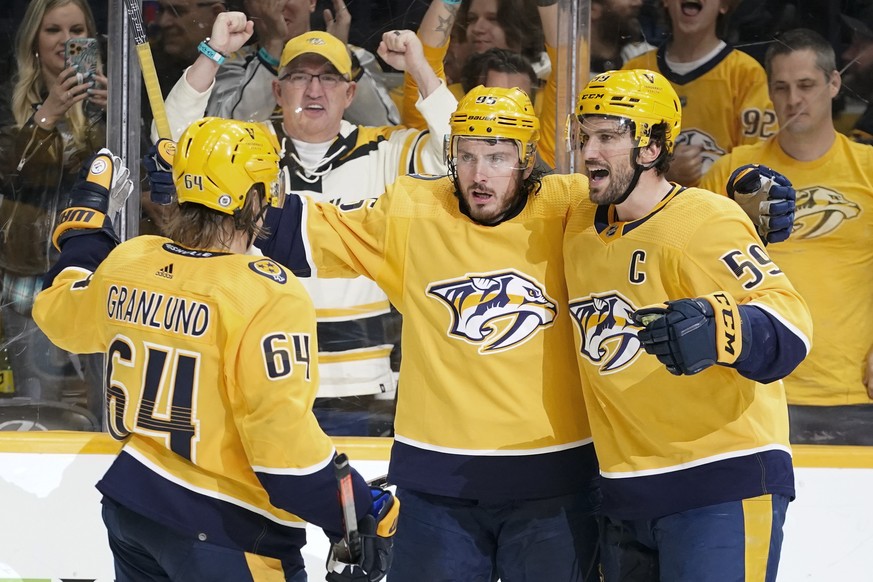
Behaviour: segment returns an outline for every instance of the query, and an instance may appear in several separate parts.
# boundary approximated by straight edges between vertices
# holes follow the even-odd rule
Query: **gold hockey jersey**
[[[787,407],[782,382],[761,383],[742,376],[737,369],[715,365],[693,376],[672,376],[656,357],[644,352],[637,337],[638,327],[629,320],[632,312],[644,306],[726,290],[742,305],[756,306],[778,335],[779,350],[795,364],[808,350],[812,330],[805,304],[779,269],[767,256],[748,218],[736,204],[726,198],[698,189],[675,188],[647,216],[632,222],[617,222],[613,206],[598,206],[587,200],[572,211],[564,241],[565,268],[579,365],[602,477],[603,511],[625,519],[649,519],[687,509],[769,493],[793,494],[793,475],[788,437]]]
[[[666,65],[664,46],[624,63],[623,69],[642,68],[657,71],[669,80],[680,99],[682,110],[682,128],[676,143],[701,146],[704,151],[703,174],[707,171],[715,161],[738,145],[754,143],[775,134],[778,124],[768,93],[765,70],[752,57],[728,45],[714,58],[703,66],[685,75],[674,74]],[[696,184],[683,184],[690,187]]]
[[[335,535],[342,531],[332,460],[335,453],[331,440],[321,431],[311,409],[319,383],[314,308],[297,279],[272,260],[261,257],[188,249],[159,236],[140,236],[115,248],[95,271],[73,266],[63,269],[36,299],[33,318],[53,342],[72,353],[104,353],[106,358],[107,420],[109,433],[126,444],[98,485],[99,490],[128,508],[181,531],[204,535],[213,543],[280,558],[305,541],[303,517]],[[360,515],[370,508],[370,496],[364,480],[355,475]],[[67,240],[61,258],[66,261],[76,247],[99,235],[83,235]]]
[[[401,375],[389,480],[400,486],[434,494],[481,499],[536,498],[570,493],[588,485],[596,473],[591,440],[573,348],[560,248],[569,205],[587,195],[587,180],[581,176],[546,176],[541,191],[531,196],[520,214],[494,227],[478,225],[461,213],[451,178],[401,177],[383,195],[354,209],[308,202],[305,213],[312,263],[320,277],[343,277],[361,273],[377,282],[403,316]],[[273,232],[288,233],[293,228],[279,223]],[[264,252],[275,257],[274,250],[262,245]]]
[[[759,163],[773,168],[787,177],[797,191],[797,200],[794,230],[787,241],[769,246],[768,252],[790,278],[809,305],[815,327],[816,341],[810,354],[793,373],[784,379],[789,404],[832,406],[871,403],[861,377],[867,354],[873,345],[873,310],[873,164],[873,148],[853,142],[842,134],[836,134],[835,142],[821,158],[807,162],[795,160],[784,153],[775,138],[757,145],[739,148],[715,165],[703,179],[703,185],[721,193],[732,170],[745,163]]]

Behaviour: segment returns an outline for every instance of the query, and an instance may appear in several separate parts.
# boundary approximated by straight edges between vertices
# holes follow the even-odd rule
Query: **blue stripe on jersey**
[[[742,361],[733,366],[745,377],[763,383],[769,383],[787,376],[801,363],[808,353],[808,347],[802,338],[797,335],[797,330],[789,329],[784,323],[757,305],[739,305],[743,325],[744,334],[747,327],[751,330],[751,339],[744,338],[744,343],[750,340],[749,355]]]
[[[43,289],[48,289],[52,284],[55,277],[67,267],[80,267],[93,272],[106,257],[119,243],[103,230],[91,229],[81,229],[73,236],[68,233],[68,237],[63,243],[63,247],[66,252],[62,253],[57,262],[50,268],[43,281]]]
[[[734,49],[729,43],[714,57],[709,60],[703,65],[685,74],[679,74],[672,71],[667,64],[666,59],[666,48],[669,40],[661,45],[657,51],[656,56],[659,70],[664,77],[669,81],[678,85],[685,85],[703,76],[712,70],[732,53]],[[685,104],[683,101],[682,105],[684,108]]]
[[[773,450],[710,463],[692,468],[655,475],[619,479],[603,477],[600,482],[603,499],[602,513],[618,519],[652,519],[690,509],[769,494],[780,494],[793,499],[795,495],[793,467],[790,455],[783,450]]]
[[[442,453],[423,449],[395,441],[392,448],[388,481],[401,487],[430,494],[487,501],[501,501],[517,499],[534,499],[565,495],[589,489],[593,481],[598,478],[598,469],[593,445],[589,444],[562,451],[542,454],[503,456],[478,456]]]
[[[306,542],[304,527],[285,526],[236,505],[199,494],[166,480],[146,467],[123,450],[97,485],[97,489],[106,496],[131,510],[174,529],[194,535],[205,534],[208,541],[218,545],[278,558],[286,558],[299,550]],[[334,483],[332,491],[337,490]]]
[[[326,321],[317,323],[317,334],[319,351],[333,353],[371,348],[386,345],[400,344],[400,331],[399,313],[394,311],[378,315],[343,321]]]
[[[303,214],[305,203],[299,195],[289,194],[286,198],[282,209],[269,207],[265,217],[264,226],[269,234],[265,238],[256,239],[255,245],[262,251],[264,255],[276,261],[290,270],[298,277],[310,277],[313,269],[307,260],[302,230],[303,222]]]
[[[290,511],[302,519],[323,528],[327,536],[334,542],[339,541],[343,534],[342,512],[337,495],[337,484],[333,463],[329,463],[323,469],[304,477],[261,473],[255,473],[268,493],[272,504]],[[372,508],[372,498],[367,483],[356,471],[352,470],[356,514],[359,520]]]

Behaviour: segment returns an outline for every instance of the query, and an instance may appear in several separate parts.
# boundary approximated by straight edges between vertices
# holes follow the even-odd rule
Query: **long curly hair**
[[[245,233],[247,239],[252,241],[269,233],[259,222],[265,211],[265,190],[262,184],[255,184],[249,191],[243,206],[232,215],[221,213],[198,203],[188,202],[176,205],[172,205],[164,232],[165,236],[184,246],[197,249],[226,248],[230,246],[235,235],[240,232]]]
[[[42,103],[48,90],[42,72],[42,67],[37,54],[39,32],[45,15],[51,10],[71,4],[78,6],[85,16],[88,37],[97,37],[96,23],[87,0],[32,0],[28,6],[21,25],[16,34],[15,51],[17,66],[12,97],[12,111],[18,127],[24,126],[33,115],[34,105]],[[77,146],[85,147],[88,123],[81,101],[69,109],[65,117]]]

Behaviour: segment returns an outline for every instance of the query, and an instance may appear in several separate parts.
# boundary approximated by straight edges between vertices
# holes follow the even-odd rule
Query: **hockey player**
[[[259,243],[264,253],[284,264],[299,264],[294,236],[300,234],[302,213],[312,269],[321,276],[367,275],[383,289],[404,317],[402,376],[388,477],[403,503],[390,578],[391,582],[495,580],[596,580],[597,528],[592,514],[597,509],[596,466],[573,349],[562,265],[561,240],[568,209],[586,195],[588,185],[582,175],[541,176],[533,167],[540,127],[529,99],[518,89],[477,87],[465,96],[451,119],[452,136],[446,152],[451,175],[439,177],[402,176],[381,197],[343,208],[306,201],[306,213],[282,212],[268,214],[270,238]]]
[[[665,177],[682,120],[679,98],[663,75],[647,70],[611,71],[595,77],[579,95],[577,104],[583,158],[590,181],[590,198],[573,210],[564,238],[565,269],[580,370],[602,477],[602,563],[606,582],[622,580],[688,582],[735,580],[775,581],[786,509],[794,490],[785,393],[780,379],[792,371],[809,352],[812,327],[806,304],[765,251],[753,225],[739,207],[725,196],[668,182]]]
[[[873,246],[867,244],[873,224],[873,148],[857,144],[835,130],[832,114],[833,99],[839,94],[841,81],[833,48],[819,33],[805,29],[797,29],[780,34],[780,40],[768,49],[766,60],[770,89],[781,127],[779,134],[759,144],[737,148],[706,175],[703,183],[720,192],[734,164],[755,160],[783,172],[798,189],[799,209],[796,227],[789,240],[769,251],[807,300],[815,323],[817,340],[808,358],[784,381],[788,398],[792,444],[873,445],[873,327],[866,325],[851,326],[852,321],[873,321]]]
[[[110,198],[124,186],[118,160],[105,150],[94,158],[83,180],[77,184],[53,238],[62,252],[34,306],[34,318],[54,343],[75,353],[105,353],[108,431],[125,445],[97,486],[103,494],[103,515],[119,581],[154,579],[187,581],[306,580],[300,548],[305,544],[304,519],[319,526],[336,542],[343,532],[332,461],[336,453],[330,439],[321,431],[311,410],[319,379],[315,345],[316,332],[313,304],[296,278],[272,260],[245,254],[259,232],[267,207],[282,205],[276,140],[259,124],[207,118],[190,126],[181,137],[173,171],[179,204],[167,228],[170,238],[143,235],[119,245],[110,221]],[[369,488],[359,474],[353,473],[357,515],[362,515],[363,553],[359,563],[337,567],[330,580],[379,580],[386,571],[398,505],[389,492]]]

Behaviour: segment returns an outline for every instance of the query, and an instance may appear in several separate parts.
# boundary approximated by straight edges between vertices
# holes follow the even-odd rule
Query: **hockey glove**
[[[673,375],[690,375],[695,374],[715,364],[732,365],[744,358],[742,327],[739,309],[734,300],[727,292],[720,291],[700,298],[674,300],[661,305],[642,308],[632,314],[633,321],[644,328],[638,332],[638,338],[646,352],[656,356]]]
[[[69,206],[62,211],[51,240],[59,251],[63,242],[73,236],[90,233],[101,230],[118,242],[118,238],[113,229],[111,220],[124,204],[134,186],[129,179],[129,171],[123,164],[122,160],[103,147],[84,164],[77,182],[71,189]]]
[[[767,243],[777,243],[786,240],[793,229],[796,200],[796,193],[788,179],[781,174],[763,165],[747,164],[734,170],[727,182],[727,192],[730,198],[735,200],[750,217],[763,241]]]
[[[374,487],[371,491],[373,502],[370,512],[358,522],[358,529],[361,539],[361,556],[353,562],[348,556],[348,549],[343,541],[333,545],[328,556],[326,581],[331,582],[376,582],[384,578],[391,564],[391,554],[400,506],[400,502],[386,489]]]
[[[153,146],[149,148],[148,153],[144,156],[143,161],[151,185],[150,198],[153,203],[160,205],[168,205],[176,201],[176,189],[173,181],[172,168],[176,150],[176,143],[170,139],[162,138]]]

